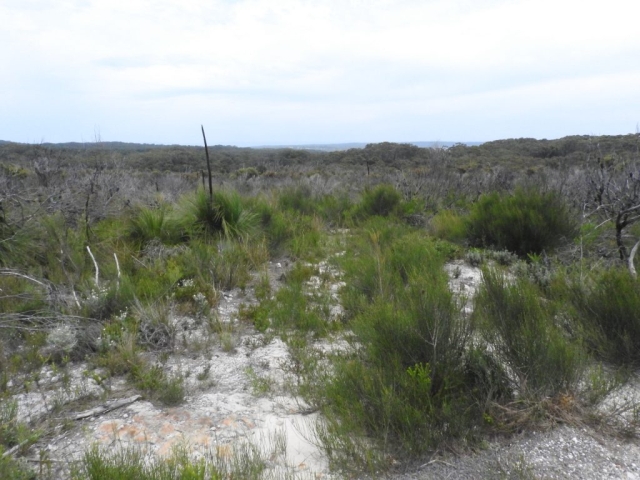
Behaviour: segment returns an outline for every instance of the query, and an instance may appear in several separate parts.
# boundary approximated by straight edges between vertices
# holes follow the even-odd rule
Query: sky
[[[200,125],[205,125],[208,143],[241,146],[394,141],[485,141],[507,138],[558,138],[568,135],[616,135],[636,132],[640,119],[640,3],[634,0],[213,0],[0,0],[0,139],[26,143],[112,141],[166,144],[201,145]]]

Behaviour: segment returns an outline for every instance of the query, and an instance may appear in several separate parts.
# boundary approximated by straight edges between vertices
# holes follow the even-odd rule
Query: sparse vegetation
[[[611,189],[592,202],[596,179],[619,181],[617,162],[630,162],[637,153],[629,138],[600,139],[600,149],[616,148],[616,155],[602,155],[599,171],[586,162],[592,152],[580,136],[551,142],[522,139],[468,147],[429,149],[393,144],[372,145],[360,151],[321,153],[290,150],[257,151],[214,146],[213,166],[218,184],[211,195],[200,183],[201,149],[148,149],[125,155],[121,149],[111,152],[123,160],[118,168],[101,153],[30,147],[0,144],[0,453],[26,442],[10,455],[0,457],[0,477],[33,479],[35,475],[17,458],[30,448],[29,425],[16,421],[14,396],[22,389],[39,386],[41,370],[86,360],[90,376],[108,398],[112,378],[125,377],[130,387],[157,405],[181,405],[187,395],[187,374],[166,369],[169,356],[214,348],[229,356],[241,348],[239,328],[282,339],[290,350],[287,386],[323,415],[317,436],[335,468],[378,473],[389,467],[389,458],[413,457],[448,447],[462,448],[482,440],[486,432],[506,432],[562,417],[558,411],[594,418],[588,403],[602,399],[609,390],[602,368],[635,367],[640,363],[640,287],[627,262],[638,202],[631,189],[616,197]],[[166,461],[148,461],[138,450],[109,454],[94,447],[76,467],[75,478],[261,478],[268,463],[250,448],[233,465],[217,457],[195,462],[182,450]],[[483,269],[483,281],[470,316],[464,309],[467,299],[451,291],[443,264],[457,258],[454,277],[461,278],[463,263]],[[221,324],[216,311],[230,290],[244,294],[237,324]],[[255,395],[267,395],[276,384],[255,370],[245,370]],[[205,383],[216,360],[212,355],[195,379]],[[271,263],[282,262],[276,279]],[[196,327],[203,334],[195,341],[190,335]],[[331,350],[335,339],[346,344]],[[167,173],[147,170],[151,164]],[[324,351],[313,346],[325,341]]]

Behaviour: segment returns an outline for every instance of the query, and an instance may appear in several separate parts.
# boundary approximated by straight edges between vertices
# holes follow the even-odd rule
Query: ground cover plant
[[[403,461],[448,448],[462,450],[494,434],[596,414],[588,407],[608,388],[598,375],[605,368],[636,368],[640,337],[638,281],[629,267],[626,246],[635,241],[631,216],[622,223],[599,218],[598,206],[583,200],[594,192],[588,149],[579,138],[554,143],[514,141],[475,148],[425,149],[387,144],[334,154],[291,151],[238,152],[219,148],[214,156],[215,189],[211,195],[201,182],[199,171],[158,173],[139,168],[155,159],[169,165],[164,149],[133,153],[121,170],[100,162],[101,152],[88,155],[50,148],[29,161],[19,146],[1,145],[0,282],[0,447],[4,452],[26,442],[0,461],[3,478],[32,478],[34,474],[17,459],[32,443],[12,412],[12,397],[27,384],[39,389],[41,369],[60,369],[82,359],[108,398],[110,378],[124,377],[132,389],[160,406],[178,406],[187,396],[185,379],[164,369],[169,356],[178,351],[190,352],[179,317],[204,327],[209,341],[234,351],[233,331],[217,323],[216,308],[226,292],[237,288],[254,300],[240,309],[239,320],[269,338],[277,336],[287,343],[291,357],[289,387],[323,417],[316,434],[336,469],[374,473],[390,468],[393,459]],[[229,471],[181,456],[162,464],[144,465],[136,452],[111,457],[92,449],[77,467],[76,478],[130,478],[133,473],[144,478],[231,478]],[[483,280],[470,317],[464,308],[469,300],[452,292],[443,264],[453,260],[483,267]],[[274,288],[266,267],[269,261],[290,264]],[[610,161],[628,160],[633,153],[621,138]],[[268,395],[271,385],[254,371],[256,389]],[[265,463],[247,457],[246,464],[261,467],[247,476],[259,479]],[[186,149],[190,161],[203,151]],[[243,153],[242,169],[233,155]]]

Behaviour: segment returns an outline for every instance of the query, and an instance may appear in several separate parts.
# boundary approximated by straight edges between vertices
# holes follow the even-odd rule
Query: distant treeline
[[[529,138],[498,140],[475,146],[460,144],[438,148],[423,148],[412,144],[383,142],[339,151],[321,151],[287,148],[246,148],[218,145],[209,147],[216,172],[231,173],[241,169],[254,168],[258,174],[294,166],[311,166],[319,169],[329,165],[398,168],[414,167],[431,162],[444,162],[461,173],[498,166],[520,169],[534,169],[542,167],[559,168],[580,165],[589,158],[612,159],[638,158],[640,154],[640,134],[630,134],[615,136],[570,136],[554,140],[540,140]],[[0,141],[0,163],[29,169],[33,165],[44,160],[55,161],[61,168],[75,166],[182,172],[196,172],[205,168],[204,147],[189,146],[141,144],[118,142],[45,144],[26,144]]]

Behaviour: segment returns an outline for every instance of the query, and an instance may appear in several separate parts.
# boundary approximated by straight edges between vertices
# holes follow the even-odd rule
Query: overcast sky
[[[398,141],[480,141],[517,137],[556,138],[572,134],[623,134],[635,132],[640,116],[640,2],[631,0],[228,0],[0,0],[0,139],[22,142],[93,141],[97,135],[103,140],[171,144],[201,144],[200,124],[204,124],[210,144],[255,145]]]

